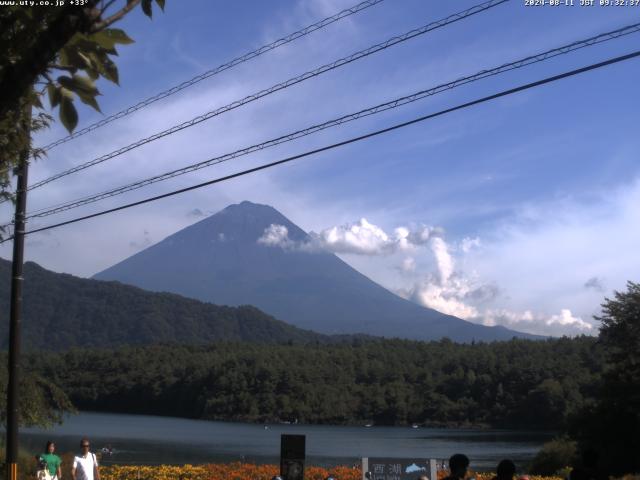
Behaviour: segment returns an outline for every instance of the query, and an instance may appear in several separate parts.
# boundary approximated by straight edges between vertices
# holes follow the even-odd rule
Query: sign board
[[[362,461],[363,480],[417,480],[424,475],[430,480],[437,480],[437,465],[435,459],[394,458],[372,458],[364,457]]]
[[[305,445],[306,441],[305,435],[293,435],[281,434],[281,441],[280,469],[281,477],[285,480],[303,480],[304,476],[304,465],[306,454],[306,449]]]

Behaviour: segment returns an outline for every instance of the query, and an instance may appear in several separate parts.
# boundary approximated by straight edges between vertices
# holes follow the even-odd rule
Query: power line
[[[347,17],[380,3],[385,0],[367,0],[343,10],[334,15],[321,20],[304,28],[256,49],[218,66],[179,84],[146,99],[136,104],[107,117],[65,137],[59,139],[41,148],[46,151],[50,150],[57,146],[79,137],[144,108],[158,101],[177,93],[213,76],[282,46]]]
[[[28,231],[24,234],[32,234],[75,223],[107,214],[141,205],[218,183],[283,164],[370,138],[453,112],[509,95],[553,82],[640,56],[640,49],[632,53],[587,66],[523,85],[437,112],[420,117],[363,135],[276,161],[229,175],[210,180],[202,183],[120,206],[55,224]],[[13,238],[9,237],[0,242],[3,243]]]
[[[257,144],[200,162],[96,194],[33,211],[27,215],[27,219],[44,217],[92,203],[144,187],[165,180],[237,158],[258,151],[294,140],[336,126],[408,104],[427,97],[476,81],[547,60],[551,58],[626,35],[640,31],[640,23],[627,26],[594,36],[533,55],[489,69],[443,84],[405,96],[315,125]]]
[[[217,116],[304,81],[317,76],[411,39],[447,25],[456,22],[504,3],[511,0],[490,0],[444,18],[428,24],[365,49],[282,82],[224,106],[208,112],[192,119],[121,148],[82,164],[47,178],[30,186],[29,190],[35,189],[61,178],[80,171],[118,156],[141,146],[198,124]]]

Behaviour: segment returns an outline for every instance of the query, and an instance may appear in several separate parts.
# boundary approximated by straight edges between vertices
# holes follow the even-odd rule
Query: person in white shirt
[[[80,443],[82,452],[81,454],[74,457],[73,465],[71,473],[73,480],[100,480],[99,467],[95,454],[90,451],[90,443],[87,438],[83,438]]]

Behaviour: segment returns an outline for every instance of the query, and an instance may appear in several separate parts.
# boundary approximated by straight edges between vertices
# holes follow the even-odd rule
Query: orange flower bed
[[[259,465],[235,462],[237,463],[219,464],[171,466],[166,465],[154,466],[101,466],[101,476],[102,480],[251,480],[269,480],[274,476],[279,474],[279,465]],[[306,466],[305,471],[305,480],[325,480],[329,475],[339,480],[362,480],[361,468],[357,467],[341,466],[327,468],[312,466]],[[477,480],[490,480],[496,475],[492,473],[478,473],[470,472],[469,477],[473,476]],[[529,480],[562,480],[557,477],[549,477],[529,476]],[[441,480],[449,473],[445,471],[438,471],[438,480]]]
[[[194,466],[190,465],[178,466],[120,466],[116,465],[110,466],[101,466],[100,471],[102,480],[172,480],[176,479],[187,480],[269,480],[274,476],[279,474],[279,465],[260,465],[241,463],[230,463],[228,464],[211,464]],[[320,467],[309,466],[305,468],[305,480],[324,480],[330,475],[335,477],[339,480],[361,480],[361,469],[344,466],[339,466],[328,469]]]
[[[279,466],[275,465],[259,465],[240,463],[233,463],[229,464],[211,464],[205,466],[210,475],[206,480],[259,480],[264,479],[269,480],[274,476],[279,474]],[[340,480],[361,480],[361,469],[344,466],[339,466],[328,469],[320,467],[309,466],[305,468],[305,480],[324,480],[330,475],[335,477]]]

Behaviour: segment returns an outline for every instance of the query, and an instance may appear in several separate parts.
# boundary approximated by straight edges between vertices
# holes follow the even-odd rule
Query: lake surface
[[[280,434],[306,434],[307,464],[326,466],[360,463],[361,457],[405,457],[446,459],[454,453],[465,453],[471,458],[471,467],[480,470],[494,469],[498,461],[504,458],[511,458],[520,466],[531,460],[542,444],[552,437],[551,433],[521,431],[448,429],[397,427],[357,427],[302,425],[263,425],[195,420],[167,417],[82,412],[66,417],[65,423],[50,430],[30,428],[21,430],[21,445],[35,451],[42,450],[47,439],[55,440],[58,452],[76,451],[82,436],[90,437],[93,452],[109,444],[114,450],[113,455],[104,458],[104,464],[171,464],[243,461],[261,463],[279,463]]]

